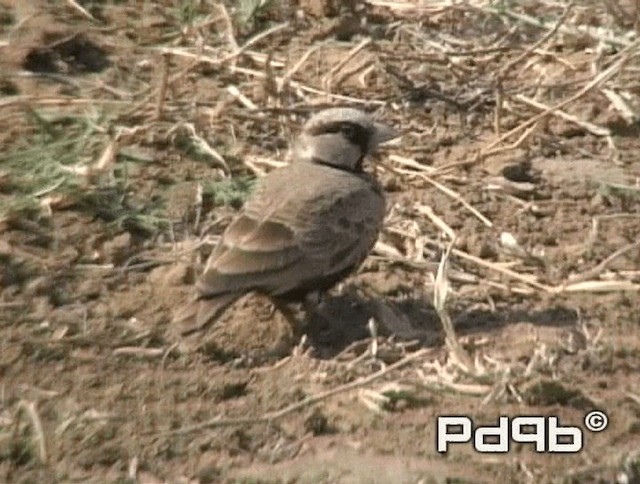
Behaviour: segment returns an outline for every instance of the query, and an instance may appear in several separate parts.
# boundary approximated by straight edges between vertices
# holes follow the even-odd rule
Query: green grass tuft
[[[64,168],[81,162],[93,159],[98,155],[103,136],[96,136],[95,126],[100,120],[90,120],[86,117],[76,116],[51,116],[32,110],[28,115],[32,132],[3,157],[1,168],[4,175],[2,190],[0,194],[0,217],[16,213],[25,214],[38,210],[40,197],[49,193],[60,193],[74,195],[82,190],[82,179]]]
[[[203,195],[212,197],[214,205],[218,206],[222,205],[226,206],[230,206],[237,209],[241,207],[252,192],[256,183],[256,178],[245,176],[239,176],[229,179],[225,179],[204,184],[203,189]]]

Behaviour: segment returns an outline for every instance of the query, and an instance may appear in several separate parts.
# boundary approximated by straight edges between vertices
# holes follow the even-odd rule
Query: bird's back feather
[[[302,290],[325,289],[360,265],[375,242],[384,217],[385,205],[381,190],[375,181],[365,176],[360,176],[327,167],[307,163],[295,165],[266,177],[256,195],[248,201],[242,214],[228,228],[210,258],[197,287],[203,297],[213,297],[230,292],[258,291],[275,297]],[[305,183],[296,185],[290,181],[305,177]]]

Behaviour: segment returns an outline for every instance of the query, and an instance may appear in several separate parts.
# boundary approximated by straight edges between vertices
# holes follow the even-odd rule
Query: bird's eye
[[[356,137],[356,131],[355,127],[351,124],[344,124],[341,126],[341,130],[343,134],[346,138],[350,140],[354,140]]]

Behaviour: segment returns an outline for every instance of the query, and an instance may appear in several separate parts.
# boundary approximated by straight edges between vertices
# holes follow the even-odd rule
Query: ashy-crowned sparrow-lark
[[[242,211],[229,226],[211,255],[197,284],[197,297],[175,314],[174,321],[183,335],[203,328],[217,319],[226,308],[244,294],[254,291],[268,296],[278,308],[285,308],[287,303],[302,301],[311,293],[327,290],[360,266],[374,245],[382,226],[385,213],[385,197],[381,186],[374,177],[362,170],[365,156],[375,151],[379,144],[396,136],[391,129],[372,120],[370,116],[360,110],[348,108],[331,108],[312,116],[305,124],[293,148],[291,164],[270,173],[259,181],[256,191],[246,202]]]

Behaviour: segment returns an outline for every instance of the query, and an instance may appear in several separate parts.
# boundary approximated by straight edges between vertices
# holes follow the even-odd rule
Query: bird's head
[[[357,109],[349,108],[332,108],[322,111],[311,117],[305,124],[300,135],[296,141],[293,152],[295,161],[308,161],[332,166],[341,169],[356,172],[362,171],[362,164],[364,157],[375,152],[379,144],[392,139],[397,136],[392,129],[380,123],[376,122],[367,114]]]

